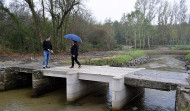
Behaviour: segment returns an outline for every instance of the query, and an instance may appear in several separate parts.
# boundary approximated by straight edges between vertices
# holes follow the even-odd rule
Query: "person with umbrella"
[[[73,44],[71,48],[71,52],[70,50],[71,54],[71,56],[72,66],[69,68],[74,68],[74,62],[76,62],[77,63],[79,67],[77,68],[81,68],[82,67],[79,61],[78,60],[78,50],[79,52],[78,42],[82,43],[82,40],[80,39],[81,38],[73,34],[69,34],[63,37],[66,37],[64,38],[71,39],[73,43]]]

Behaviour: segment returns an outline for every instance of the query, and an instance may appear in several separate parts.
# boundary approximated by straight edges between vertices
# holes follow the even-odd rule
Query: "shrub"
[[[145,52],[141,51],[136,51],[129,54],[135,58],[141,57],[141,56],[145,55]]]
[[[190,60],[190,54],[189,54],[185,56],[186,61],[187,60]]]
[[[173,50],[190,50],[190,46],[175,46],[170,48]]]
[[[133,52],[128,52],[118,53],[118,55],[116,55],[109,57],[102,58],[96,59],[94,59],[83,61],[83,64],[90,65],[95,65],[100,66],[104,65],[117,66],[122,66],[127,63],[131,61],[136,58],[143,56],[145,53],[142,51],[131,51]]]

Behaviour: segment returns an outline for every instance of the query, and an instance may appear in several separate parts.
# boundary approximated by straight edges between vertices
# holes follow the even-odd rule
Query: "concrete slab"
[[[61,67],[56,67],[48,69],[42,70],[44,76],[57,77],[67,78],[67,101],[69,102],[74,101],[84,95],[90,93],[90,92],[98,89],[102,85],[99,83],[104,82],[109,83],[109,84],[112,88],[112,109],[117,110],[121,110],[124,105],[128,103],[144,91],[143,88],[131,87],[126,86],[124,83],[124,79],[125,75],[138,71],[143,69],[127,68],[116,67],[102,66],[84,66],[80,69],[76,68],[72,69],[69,68],[69,66],[63,66]],[[98,84],[95,84],[89,83],[91,82],[95,82]],[[90,82],[88,82],[86,81],[90,81]]]
[[[125,75],[125,84],[132,86],[139,87],[149,88],[153,89],[166,90],[176,90],[178,86],[188,86],[189,84],[187,80],[189,76],[189,74],[188,73],[170,72],[166,71],[162,71],[152,70],[143,69],[138,71],[137,71],[130,74]]]
[[[80,77],[81,74],[82,76],[87,75],[95,75],[99,76],[116,77],[125,77],[126,74],[129,74],[143,69],[145,68],[127,68],[117,67],[101,66],[84,66],[80,69],[76,68],[70,69],[69,66],[63,66],[61,67],[56,67],[48,69],[42,70],[43,71],[45,76],[50,76],[57,77],[55,76],[62,77],[60,76],[65,77],[65,75],[74,73],[78,73]],[[85,79],[88,80],[88,79],[89,78]],[[104,81],[105,80],[101,81],[104,82]],[[102,80],[97,80],[100,81]],[[84,80],[84,77],[83,78]]]

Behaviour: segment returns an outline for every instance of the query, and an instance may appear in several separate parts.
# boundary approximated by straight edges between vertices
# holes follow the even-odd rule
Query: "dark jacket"
[[[43,49],[44,51],[48,51],[48,49],[52,50],[52,46],[50,41],[46,41],[46,39],[43,43]]]
[[[73,44],[71,48],[71,54],[77,56],[78,56],[78,52],[79,48],[77,44]]]

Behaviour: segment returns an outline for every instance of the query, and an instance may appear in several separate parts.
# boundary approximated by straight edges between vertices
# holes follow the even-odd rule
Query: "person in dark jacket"
[[[73,44],[71,48],[71,56],[72,66],[69,68],[74,68],[74,62],[75,62],[80,66],[77,68],[81,68],[82,67],[79,61],[78,60],[78,53],[79,47],[78,46],[78,42],[74,41],[73,40]]]
[[[44,56],[43,61],[43,67],[44,69],[47,68],[51,68],[48,66],[50,55],[52,52],[53,54],[52,46],[50,40],[50,36],[47,36],[45,41],[43,43],[43,52]]]

